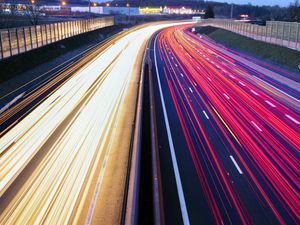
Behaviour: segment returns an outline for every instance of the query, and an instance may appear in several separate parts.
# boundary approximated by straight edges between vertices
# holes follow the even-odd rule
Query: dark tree
[[[211,18],[215,18],[213,6],[209,5],[208,4],[206,11],[205,9],[205,13],[204,18],[206,19]]]
[[[27,6],[26,10],[26,14],[32,26],[33,25],[38,25],[40,14],[38,6],[34,5],[29,5],[31,6]]]
[[[290,5],[289,9],[290,15],[290,20],[294,22],[300,22],[300,5],[299,0],[295,0],[295,3]]]

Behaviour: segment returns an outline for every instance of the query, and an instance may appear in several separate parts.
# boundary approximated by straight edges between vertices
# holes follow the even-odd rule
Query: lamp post
[[[34,0],[30,0],[30,2],[32,6],[31,6],[33,11],[35,11],[36,7],[35,3],[36,5],[36,1]]]
[[[89,0],[89,19],[91,16],[91,0]]]
[[[130,5],[127,1],[126,6],[127,8],[128,6],[128,16],[129,14],[128,21],[128,26],[130,23]]]

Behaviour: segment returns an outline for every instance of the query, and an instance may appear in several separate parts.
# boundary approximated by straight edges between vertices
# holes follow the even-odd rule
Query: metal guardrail
[[[41,47],[60,40],[77,35],[83,33],[95,30],[101,28],[114,25],[114,17],[105,17],[101,18],[83,20],[69,21],[57,23],[41,25],[25,27],[14,28],[4,29],[0,29],[0,60],[25,52]]]
[[[138,201],[139,197],[140,175],[140,160],[141,156],[142,126],[143,103],[144,81],[144,76],[145,54],[144,56],[141,68],[141,76],[140,76],[138,93],[136,101],[135,121],[133,125],[133,132],[131,144],[131,153],[129,159],[129,163],[127,177],[128,181],[125,185],[127,186],[124,197],[123,201],[123,206],[121,222],[122,225],[134,225],[138,224]]]
[[[300,23],[294,22],[271,21],[267,21],[266,25],[264,26],[242,22],[232,20],[214,19],[201,20],[200,24],[212,26],[225,29],[248,37],[253,39],[286,47],[300,51]]]
[[[151,70],[151,62],[149,54],[150,49],[149,48],[151,41],[149,40],[145,47],[147,47],[143,58],[141,70],[141,75],[139,83],[139,89],[137,103],[135,124],[132,147],[133,149],[131,160],[131,167],[130,169],[125,211],[124,212],[122,224],[127,225],[134,225],[138,224],[139,206],[139,197],[141,166],[142,136],[148,134],[143,134],[143,127],[142,123],[144,107],[143,97],[145,88],[149,89],[150,113],[150,118],[151,131],[148,138],[151,138],[151,154],[153,158],[151,159],[152,175],[153,206],[154,218],[154,224],[159,225],[164,225],[164,218],[162,200],[162,193],[160,179],[159,159],[157,142],[155,141],[156,135],[156,125],[153,89]],[[145,80],[149,80],[149,86],[145,84]]]

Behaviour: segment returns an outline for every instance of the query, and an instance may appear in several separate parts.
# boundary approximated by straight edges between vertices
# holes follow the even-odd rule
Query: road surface
[[[156,23],[135,28],[107,42],[102,50],[96,52],[85,59],[85,64],[78,66],[74,65],[72,70],[57,76],[48,82],[30,91],[29,96],[17,96],[18,104],[11,106],[2,113],[1,122],[3,123],[22,110],[26,111],[24,116],[7,127],[0,140],[0,224],[116,224],[120,222],[125,179],[128,162],[128,155],[133,124],[140,69],[140,64],[147,41],[153,33],[162,28],[171,25],[171,23]],[[33,108],[28,112],[27,108],[36,101]]]
[[[158,140],[161,158],[162,181],[166,224],[298,224],[300,218],[299,185],[300,121],[300,84],[284,77],[284,73],[280,74],[265,68],[234,53],[205,38],[192,33],[187,26],[178,26],[165,29],[153,37],[150,48],[154,50],[151,54],[158,127]]]

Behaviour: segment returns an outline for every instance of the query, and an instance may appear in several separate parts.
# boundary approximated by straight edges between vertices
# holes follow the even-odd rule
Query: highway
[[[103,47],[84,59],[84,63],[75,66],[34,89],[19,102],[15,105],[2,113],[0,120],[1,125],[14,115],[13,123],[5,126],[0,141],[0,224],[118,224],[120,220],[128,155],[132,130],[140,72],[140,65],[147,42],[153,33],[162,28],[172,25],[172,23],[156,23],[137,27],[119,35],[108,42]]]
[[[157,134],[160,156],[164,209],[166,224],[272,224],[299,224],[300,216],[299,170],[300,136],[300,89],[299,76],[259,61],[221,46],[206,38],[192,33],[188,25],[167,28],[155,34],[150,42],[154,89],[158,129]]]

